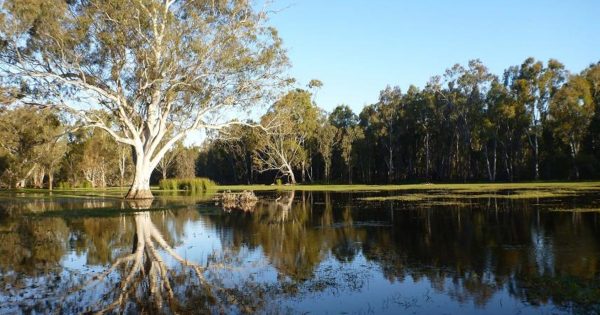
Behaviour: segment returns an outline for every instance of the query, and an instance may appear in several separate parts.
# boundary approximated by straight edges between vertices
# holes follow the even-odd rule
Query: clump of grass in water
[[[393,201],[417,202],[444,199],[509,199],[513,200],[528,199],[538,199],[559,198],[576,196],[578,191],[561,189],[544,189],[542,190],[526,189],[508,191],[498,190],[497,193],[485,193],[481,194],[473,193],[464,193],[461,191],[454,192],[453,190],[443,191],[430,194],[416,193],[412,193],[389,196],[377,196],[360,198],[360,200],[374,202]]]
[[[359,198],[359,200],[366,201],[421,201],[432,197],[434,196],[423,194],[403,194],[405,195],[389,196],[379,196],[369,197]]]
[[[600,208],[577,208],[573,209],[552,209],[549,211],[554,212],[558,212],[577,213],[600,213]]]
[[[203,193],[214,188],[217,184],[215,182],[207,178],[185,178],[183,179],[175,178],[173,179],[164,179],[159,182],[159,188],[162,190],[181,190],[186,191],[193,194]]]

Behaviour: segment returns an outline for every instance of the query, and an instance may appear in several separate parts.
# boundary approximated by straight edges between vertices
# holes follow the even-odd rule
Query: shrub
[[[65,190],[73,189],[72,188],[72,187],[70,183],[68,182],[62,181],[60,182],[59,182],[57,186],[58,186],[58,189]]]
[[[193,194],[202,193],[207,191],[213,188],[217,184],[211,180],[207,178],[187,178],[183,179],[175,178],[173,179],[164,179],[159,182],[159,188],[162,190],[183,190]]]

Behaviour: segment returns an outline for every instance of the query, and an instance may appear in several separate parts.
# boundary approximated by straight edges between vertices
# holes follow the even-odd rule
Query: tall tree
[[[294,168],[303,167],[308,156],[304,146],[307,140],[315,134],[318,110],[311,100],[311,93],[298,89],[288,93],[273,105],[260,121],[263,126],[272,126],[272,128],[261,137],[256,149],[255,159],[260,171],[276,171],[288,179],[289,183],[296,184],[296,179],[294,173]]]
[[[584,76],[575,75],[569,78],[568,82],[559,89],[552,101],[550,107],[550,114],[555,124],[554,131],[558,138],[568,145],[573,162],[575,177],[579,179],[579,172],[576,159],[580,151],[581,145],[593,117],[595,109],[590,84]]]
[[[540,142],[542,137],[543,129],[548,113],[548,108],[550,99],[564,81],[567,75],[563,65],[559,62],[552,59],[548,61],[547,68],[541,61],[537,61],[533,58],[527,58],[520,67],[517,72],[513,72],[516,78],[512,79],[513,83],[512,88],[515,94],[517,101],[524,105],[530,120],[530,123],[527,129],[528,139],[532,153],[535,179],[540,179]]]
[[[354,150],[354,146],[356,142],[364,138],[364,134],[360,126],[354,126],[348,128],[341,136],[340,144],[342,151],[342,157],[346,164],[348,177],[348,181],[351,185],[353,181],[353,166],[354,168],[356,150]]]
[[[326,114],[322,113],[319,120],[319,125],[316,132],[316,139],[318,150],[323,160],[324,164],[324,179],[329,182],[331,169],[333,150],[337,141],[337,135],[338,131],[336,127],[331,124],[327,119]]]
[[[6,81],[12,81],[12,87],[26,86],[21,103],[58,107],[80,118],[85,126],[102,129],[119,142],[131,146],[134,152],[135,176],[126,198],[152,198],[149,183],[151,173],[167,151],[178,141],[198,129],[218,129],[237,122],[233,120],[219,120],[214,117],[231,117],[223,113],[241,112],[232,108],[244,108],[270,100],[273,92],[288,82],[282,75],[287,59],[276,30],[265,25],[266,13],[256,11],[247,0],[208,1],[142,0],[75,1],[53,0],[8,0],[3,2],[0,36],[3,43],[0,52],[0,68]],[[107,125],[82,104],[102,108],[115,117],[116,127]]]
[[[157,165],[157,169],[161,174],[162,179],[166,179],[172,171],[172,169],[175,164],[178,155],[181,154],[184,149],[183,143],[180,141],[173,146],[169,151],[167,151],[163,157]]]
[[[385,163],[387,168],[387,181],[391,183],[394,178],[394,173],[395,169],[394,164],[394,153],[398,146],[398,135],[397,135],[399,126],[397,126],[402,104],[402,94],[399,87],[388,87],[380,92],[379,101],[377,104],[376,112],[377,112],[378,136],[382,140],[386,153]]]
[[[8,109],[0,111],[0,146],[5,153],[8,164],[1,176],[6,186],[13,187],[25,187],[27,182],[37,169],[39,178],[35,179],[39,187],[42,185],[45,174],[50,171],[54,174],[56,158],[62,156],[61,146],[64,129],[60,120],[55,111],[47,109],[30,110],[22,108]],[[58,155],[50,158],[48,154]]]
[[[175,177],[180,178],[194,178],[196,173],[196,160],[199,154],[199,149],[193,146],[191,147],[187,147],[179,148],[178,154],[175,157],[175,162],[174,167]]]

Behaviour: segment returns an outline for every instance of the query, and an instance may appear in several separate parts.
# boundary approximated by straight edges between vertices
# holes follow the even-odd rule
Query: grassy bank
[[[379,185],[260,185],[216,185],[209,181],[199,180],[192,182],[188,181],[164,182],[162,187],[152,187],[152,191],[157,195],[188,191],[224,191],[228,190],[235,191],[251,190],[256,191],[318,191],[341,192],[383,192],[404,191],[408,193],[393,198],[418,200],[428,197],[433,193],[444,193],[446,197],[477,198],[489,196],[498,192],[511,191],[510,195],[503,196],[507,198],[531,198],[574,194],[587,191],[600,191],[600,181],[578,182],[537,182],[515,183],[504,183],[432,184]],[[80,196],[100,194],[108,196],[120,197],[128,191],[127,187],[101,188],[85,188],[55,189],[53,193],[65,196],[74,195]],[[12,192],[25,193],[44,193],[49,191],[44,189],[19,189]]]
[[[447,190],[462,193],[479,193],[492,192],[504,190],[566,190],[579,191],[596,190],[600,191],[600,181],[591,181],[587,182],[537,182],[515,183],[478,183],[456,184],[416,184],[394,185],[219,185],[214,188],[221,190],[241,191],[243,190],[266,191],[293,191],[330,191],[334,192],[371,191],[392,191],[415,190]]]

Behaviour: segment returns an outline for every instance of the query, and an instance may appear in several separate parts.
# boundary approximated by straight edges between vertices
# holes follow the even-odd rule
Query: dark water
[[[600,312],[600,212],[562,212],[552,211],[598,207],[600,196],[585,193],[577,197],[516,200],[491,198],[437,201],[360,201],[361,197],[394,194],[390,193],[362,193],[282,192],[260,194],[261,200],[252,211],[224,210],[208,197],[159,197],[151,204],[130,204],[116,198],[55,196],[6,193],[0,194],[0,313],[75,313],[100,311],[133,313],[221,313],[412,314],[590,314]]]

